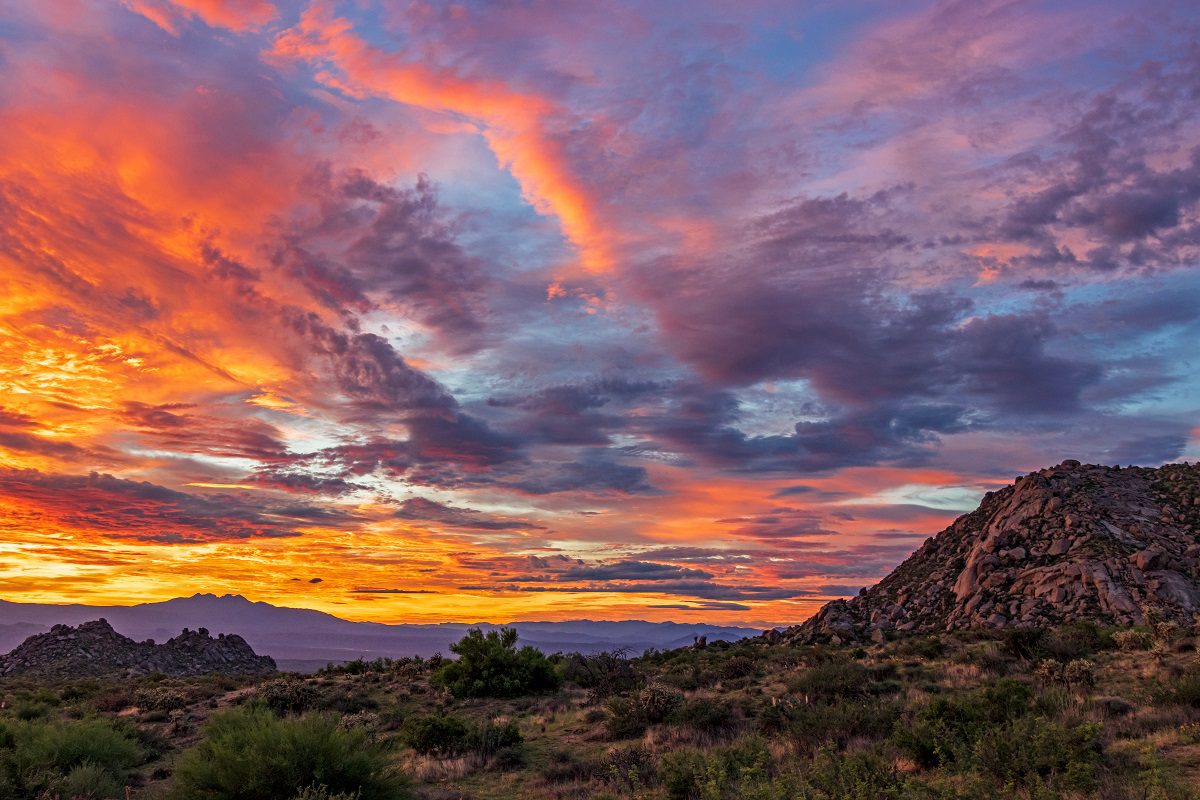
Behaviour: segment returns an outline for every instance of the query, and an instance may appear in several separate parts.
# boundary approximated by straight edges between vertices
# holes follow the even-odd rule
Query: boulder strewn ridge
[[[1004,489],[986,494],[978,508],[929,540],[883,580],[851,599],[830,602],[809,620],[782,633],[785,639],[803,642],[881,641],[892,633],[928,633],[955,629],[1052,626],[1085,620],[1114,625],[1142,624],[1149,616],[1192,626],[1200,609],[1200,464],[1172,464],[1157,468],[1099,466],[1070,461],[1029,474]]]
[[[258,656],[239,635],[222,634],[214,638],[203,628],[197,631],[188,630],[160,645],[151,640],[137,642],[116,632],[104,618],[77,626],[55,625],[49,632],[32,636],[7,655],[0,656],[0,676],[81,677],[159,673],[174,676],[189,676],[213,673],[236,674],[262,674],[276,671],[276,663],[268,656]]]

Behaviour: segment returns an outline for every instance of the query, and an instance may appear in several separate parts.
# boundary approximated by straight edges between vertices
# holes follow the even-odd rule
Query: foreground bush
[[[531,646],[516,648],[518,635],[516,629],[507,628],[485,634],[480,629],[471,629],[464,638],[449,647],[459,658],[442,666],[435,675],[435,683],[447,687],[456,697],[515,697],[555,690],[561,685],[561,678],[545,655]]]
[[[123,796],[124,782],[132,768],[143,761],[143,752],[130,732],[101,720],[91,719],[77,722],[0,721],[0,797],[4,800],[21,800],[43,796],[84,797],[102,800]]]
[[[280,719],[263,708],[234,709],[215,715],[204,729],[205,739],[182,757],[175,774],[175,784],[169,796],[173,800],[290,800],[305,792],[321,792],[331,797],[343,794],[363,800],[403,800],[410,797],[406,778],[389,765],[389,757],[360,730],[340,730],[334,718],[314,715]]]

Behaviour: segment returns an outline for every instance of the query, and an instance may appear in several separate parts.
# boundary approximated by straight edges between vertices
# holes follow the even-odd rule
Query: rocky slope
[[[74,627],[56,624],[48,633],[32,636],[10,653],[0,657],[0,676],[91,677],[106,675],[136,675],[156,672],[174,676],[187,676],[211,673],[240,674],[262,674],[275,671],[276,665],[270,657],[257,655],[240,636],[221,634],[214,639],[204,628],[197,631],[188,630],[160,645],[150,640],[138,642],[117,633],[104,618]]]
[[[985,495],[980,506],[931,539],[882,581],[851,599],[831,602],[805,623],[783,632],[784,639],[804,642],[882,640],[891,632],[926,632],[977,627],[1051,626],[1084,620],[1120,625],[1141,624],[1150,616],[1191,626],[1200,610],[1200,465],[1175,464],[1157,468],[1089,466],[1071,460],[1017,479],[1013,486]]]

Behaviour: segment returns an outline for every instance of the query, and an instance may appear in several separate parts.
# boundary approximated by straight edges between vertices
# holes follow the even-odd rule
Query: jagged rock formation
[[[1200,609],[1200,465],[1174,464],[1158,468],[1096,466],[1071,460],[1020,478],[1012,486],[986,494],[977,510],[962,517],[930,540],[883,580],[851,599],[830,602],[808,621],[782,633],[785,640],[807,642],[881,641],[892,632],[935,632],[954,629],[1056,625],[1085,620],[1118,625],[1144,624],[1147,615],[1192,626]]]
[[[0,676],[77,677],[94,677],[112,675],[136,675],[156,672],[174,676],[188,676],[212,673],[237,674],[262,674],[276,671],[275,661],[267,656],[257,656],[241,636],[221,634],[214,639],[204,628],[197,631],[188,630],[160,645],[151,640],[137,642],[116,632],[105,619],[74,626],[56,625],[47,633],[32,636],[10,653],[0,657]]]

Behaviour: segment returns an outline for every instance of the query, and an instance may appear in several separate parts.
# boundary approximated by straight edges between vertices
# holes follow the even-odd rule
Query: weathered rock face
[[[135,675],[157,672],[174,676],[188,676],[212,673],[237,674],[261,674],[276,671],[275,661],[267,656],[257,656],[241,636],[222,634],[213,639],[206,630],[192,631],[188,630],[158,646],[153,641],[137,642],[118,633],[103,619],[74,626],[56,625],[47,633],[32,636],[10,653],[0,657],[0,676],[91,677],[110,675]]]
[[[1083,620],[1122,625],[1143,623],[1147,614],[1189,625],[1200,611],[1200,465],[1176,464],[1155,468],[1093,466],[1068,461],[1018,479],[1013,486],[985,495],[980,507],[932,538],[882,581],[852,599],[829,602],[810,620],[783,633],[785,639],[802,642],[880,640],[892,632],[934,632],[952,629],[1058,625]]]

